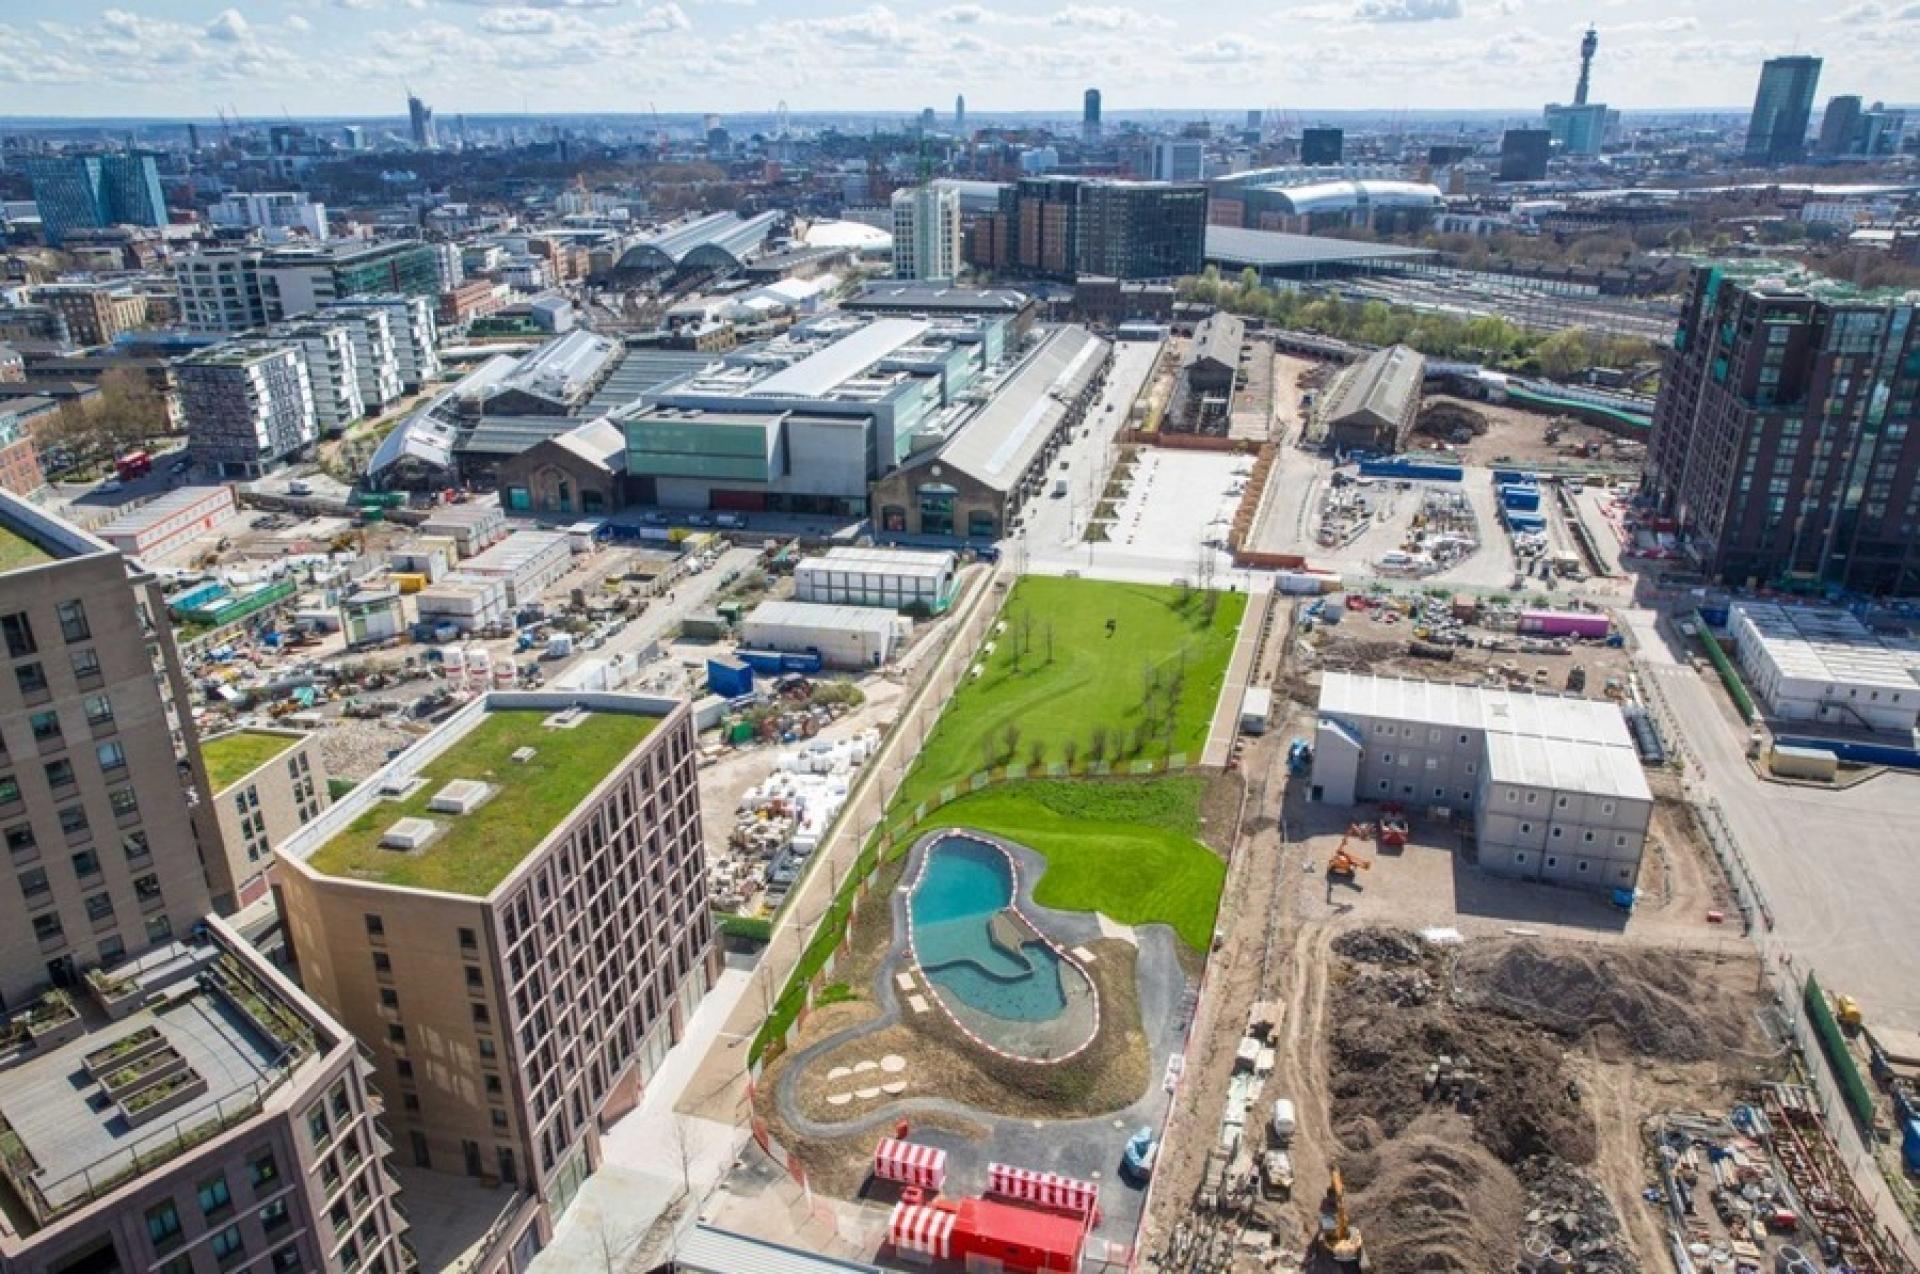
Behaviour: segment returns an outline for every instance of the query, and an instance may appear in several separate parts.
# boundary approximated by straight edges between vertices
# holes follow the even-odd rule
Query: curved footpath
[[[1163,1129],[1171,1098],[1162,1085],[1167,1058],[1183,1049],[1185,1028],[1180,1009],[1190,986],[1176,956],[1176,938],[1171,927],[1157,924],[1134,929],[1137,945],[1136,976],[1141,1024],[1146,1041],[1148,1081],[1142,1096],[1124,1109],[1099,1116],[1057,1121],[1025,1119],[987,1113],[966,1104],[939,1097],[907,1097],[884,1103],[845,1121],[820,1122],[801,1112],[795,1092],[800,1074],[827,1052],[884,1029],[902,1018],[895,978],[905,962],[907,890],[902,886],[891,893],[892,938],[870,987],[880,1015],[838,1032],[793,1053],[776,1081],[774,1097],[779,1115],[796,1133],[815,1140],[846,1139],[924,1112],[952,1115],[989,1129],[989,1138],[979,1143],[942,1130],[924,1129],[913,1134],[914,1141],[939,1146],[948,1152],[948,1193],[965,1194],[983,1191],[989,1160],[1101,1182],[1103,1221],[1096,1233],[1115,1242],[1132,1242],[1145,1192],[1120,1176],[1118,1169],[1125,1140],[1142,1124]],[[969,828],[965,831],[1011,853],[1018,866],[1016,905],[1054,941],[1069,948],[1102,939],[1100,923],[1093,913],[1059,911],[1036,904],[1031,891],[1047,864],[1044,858],[1022,845]],[[922,857],[939,837],[954,828],[924,834],[911,849],[903,881],[916,879]]]

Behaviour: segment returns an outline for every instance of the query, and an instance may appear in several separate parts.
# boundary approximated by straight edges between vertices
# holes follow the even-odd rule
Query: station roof
[[[1225,266],[1240,267],[1251,266],[1257,269],[1373,263],[1414,260],[1434,256],[1433,250],[1375,243],[1365,243],[1329,237],[1210,225],[1205,228],[1205,259]]]
[[[1054,330],[1034,353],[997,387],[990,401],[972,418],[962,423],[951,442],[933,455],[993,489],[1005,490],[1026,470],[1066,410],[1063,400],[1071,400],[1097,368],[1106,343],[1083,327],[1071,326]]]

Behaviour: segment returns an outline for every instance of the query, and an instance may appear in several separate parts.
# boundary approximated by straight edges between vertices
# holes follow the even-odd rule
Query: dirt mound
[[[1614,1041],[1631,1053],[1679,1062],[1701,1061],[1754,1048],[1750,1006],[1745,997],[1722,994],[1716,980],[1703,981],[1698,965],[1701,957],[1664,952],[1577,948],[1531,941],[1476,943],[1460,951],[1454,981],[1464,1001],[1499,1010],[1572,1039]]]
[[[1373,1268],[1379,1274],[1477,1274],[1511,1268],[1526,1215],[1526,1195],[1514,1173],[1474,1141],[1464,1119],[1454,1113],[1432,1112],[1422,1115],[1398,1137],[1354,1158],[1342,1172],[1350,1183],[1349,1209],[1362,1225]]]
[[[1456,401],[1438,399],[1429,401],[1420,411],[1416,419],[1415,430],[1420,433],[1439,437],[1451,441],[1462,442],[1486,434],[1490,427],[1489,418],[1483,413]]]
[[[1421,942],[1416,935],[1400,930],[1377,927],[1366,927],[1342,933],[1332,941],[1332,951],[1346,958],[1361,963],[1394,966],[1422,964],[1425,953]]]
[[[1341,988],[1342,1006],[1332,1033],[1333,1067],[1331,1086],[1336,1124],[1343,1127],[1358,1119],[1370,1120],[1385,1138],[1397,1137],[1427,1111],[1457,1107],[1471,1114],[1473,1134],[1500,1159],[1512,1163],[1537,1153],[1556,1153],[1576,1163],[1590,1162],[1597,1148],[1591,1121],[1568,1091],[1559,1043],[1531,1026],[1490,1014],[1460,1013],[1442,999],[1410,1004],[1380,980],[1351,976]],[[1472,1093],[1428,1094],[1428,1072],[1444,1056],[1453,1069],[1473,1075]]]

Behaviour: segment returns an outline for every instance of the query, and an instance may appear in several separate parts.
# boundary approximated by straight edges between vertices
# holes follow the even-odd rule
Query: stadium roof
[[[1205,260],[1231,267],[1251,266],[1260,269],[1365,264],[1433,257],[1433,250],[1385,244],[1359,242],[1328,237],[1209,225],[1205,233]]]

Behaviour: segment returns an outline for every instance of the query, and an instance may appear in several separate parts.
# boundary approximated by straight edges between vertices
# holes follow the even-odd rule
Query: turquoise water
[[[1027,940],[1012,949],[995,939],[990,921],[1013,902],[1014,883],[1009,863],[998,849],[967,839],[946,836],[928,848],[925,868],[910,900],[917,958],[924,972],[938,987],[979,1012],[1009,1021],[1038,1022],[1058,1017],[1066,1005],[1058,953],[1033,937],[1022,921],[1014,923]]]

